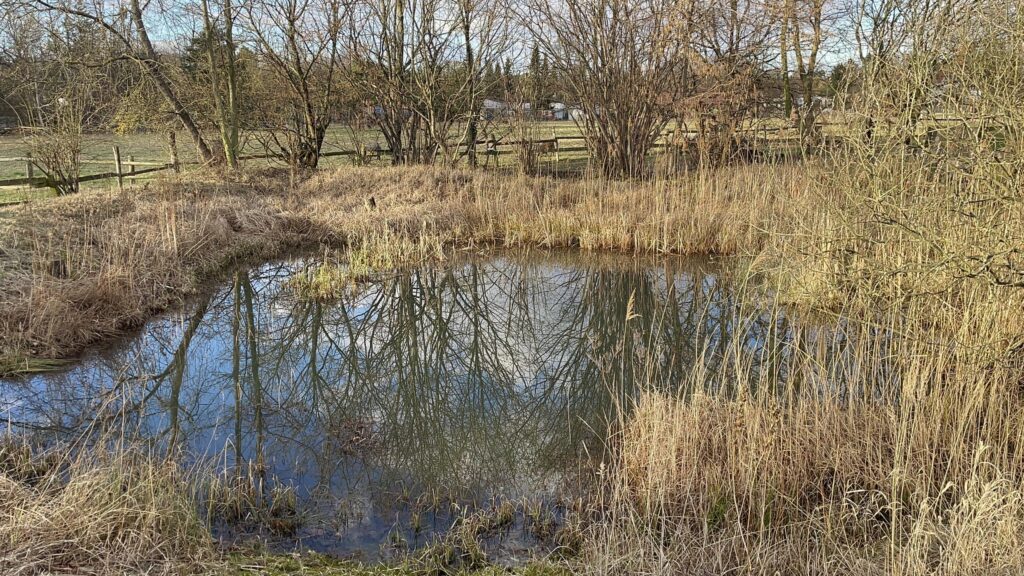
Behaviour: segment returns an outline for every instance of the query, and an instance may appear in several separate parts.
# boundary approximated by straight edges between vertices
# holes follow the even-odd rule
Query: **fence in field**
[[[80,159],[77,164],[84,166],[96,165],[111,166],[111,171],[77,176],[77,181],[81,183],[109,179],[117,179],[118,187],[123,187],[124,181],[144,175],[167,170],[179,171],[183,165],[197,165],[197,162],[181,162],[175,159],[164,161],[137,160],[133,155],[123,156],[118,146],[113,146],[111,160]],[[0,180],[0,187],[13,186],[46,186],[49,182],[46,176],[37,176],[37,172],[43,172],[36,159],[30,154],[20,157],[0,157],[0,163],[20,163],[24,165],[26,176],[18,178]],[[285,159],[282,155],[269,154],[241,155],[239,161],[262,159]],[[355,151],[333,151],[321,153],[321,157],[342,156],[357,154]]]
[[[169,169],[180,170],[180,165],[175,162],[161,162],[136,160],[133,155],[123,157],[118,146],[114,146],[112,160],[108,161],[103,160],[85,159],[78,160],[78,165],[104,165],[112,167],[112,171],[78,176],[77,181],[82,182],[116,178],[119,185],[123,185],[124,179],[137,177],[146,174]],[[42,172],[36,160],[30,153],[22,157],[0,157],[0,163],[24,163],[26,176],[19,178],[0,180],[0,187],[7,186],[45,186],[48,182],[47,176],[36,176],[37,171]]]
[[[198,162],[180,162],[174,153],[167,161],[138,160],[132,155],[123,156],[118,146],[113,146],[111,160],[84,159],[79,161],[80,165],[105,165],[111,167],[111,171],[78,176],[78,183],[109,179],[116,179],[119,188],[123,188],[124,182],[146,174],[169,170],[179,171],[184,165]],[[557,163],[561,160],[561,154],[584,152],[589,156],[590,151],[582,135],[558,135],[552,130],[552,137],[533,139],[529,141],[538,155],[546,155]],[[760,144],[783,143],[798,139],[797,130],[792,126],[761,126],[738,129],[735,133]],[[0,157],[0,163],[22,163],[25,167],[26,177],[0,180],[0,187],[21,186],[45,186],[50,183],[45,175],[37,177],[37,172],[43,172],[37,160],[29,154],[21,157]],[[505,140],[505,136],[499,138],[490,137],[476,141],[477,154],[487,162],[492,157],[514,154],[523,142],[515,140]],[[652,147],[652,151],[657,152],[679,147],[683,140],[692,141],[698,137],[698,131],[694,129],[677,129],[662,133]],[[375,156],[378,160],[391,155],[391,150],[384,148],[360,146],[358,150],[325,151],[319,155],[324,158],[350,156],[365,160]],[[265,159],[286,161],[286,156],[279,154],[256,154],[239,156],[240,162]],[[846,122],[817,122],[816,127],[843,126]],[[940,123],[946,119],[932,118]]]
[[[105,165],[111,167],[111,171],[80,176],[77,181],[84,182],[115,178],[122,182],[126,179],[164,170],[180,170],[181,166],[196,162],[181,162],[174,158],[164,161],[136,160],[133,155],[123,156],[119,146],[113,146],[111,160],[81,159],[79,165]],[[45,176],[35,175],[42,171],[36,158],[28,154],[20,157],[0,157],[0,163],[21,163],[25,165],[26,177],[0,180],[0,186],[43,185],[47,183]],[[557,135],[552,131],[552,137],[532,139],[531,143],[539,147],[542,152],[585,152],[589,149],[581,143],[586,139],[580,135]],[[391,154],[390,149],[361,146],[359,150],[324,151],[320,157],[359,156],[387,156]],[[522,143],[502,137],[495,139],[481,139],[476,142],[481,155],[486,154],[485,146],[494,145],[498,154],[514,153],[513,148]],[[759,127],[744,129],[737,132],[763,135],[788,130],[780,127]],[[240,155],[239,161],[265,159],[287,160],[284,155],[271,154]],[[698,134],[693,129],[663,133],[662,138],[681,135],[692,138]],[[668,145],[667,141],[660,140],[655,143],[655,148],[662,148]],[[566,145],[573,141],[576,145]]]

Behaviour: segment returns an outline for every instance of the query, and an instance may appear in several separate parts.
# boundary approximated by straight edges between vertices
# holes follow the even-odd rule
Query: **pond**
[[[160,451],[177,450],[183,459],[225,472],[225,477],[256,476],[262,493],[288,494],[302,520],[280,530],[246,527],[239,517],[215,523],[216,533],[227,542],[256,534],[278,549],[297,547],[373,560],[426,542],[451,528],[455,515],[516,502],[517,518],[487,543],[493,555],[511,559],[547,545],[541,515],[554,523],[607,452],[609,436],[637,393],[652,388],[683,394],[692,366],[703,361],[711,372],[741,351],[751,360],[742,364],[751,381],[783,381],[794,331],[781,314],[746,311],[725,267],[704,259],[618,257],[536,252],[458,258],[446,264],[384,275],[327,303],[300,299],[289,280],[314,264],[305,258],[244,270],[185,310],[153,319],[137,335],[89,354],[64,371],[0,381],[0,418],[43,443],[113,432]]]

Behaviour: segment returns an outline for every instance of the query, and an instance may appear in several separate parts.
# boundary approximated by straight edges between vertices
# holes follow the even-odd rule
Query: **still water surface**
[[[224,470],[259,468],[270,485],[293,490],[304,521],[285,535],[264,534],[274,545],[375,558],[399,541],[414,546],[449,528],[454,513],[504,500],[547,503],[555,512],[606,454],[607,438],[622,407],[644,386],[678,387],[697,360],[713,365],[727,361],[727,349],[747,350],[754,359],[745,369],[785,371],[778,354],[765,354],[765,349],[784,350],[791,331],[783,317],[741,312],[735,287],[724,281],[724,268],[706,260],[633,258],[537,253],[465,258],[440,266],[387,275],[333,302],[299,300],[287,281],[310,266],[303,260],[270,264],[242,273],[187,309],[152,320],[138,334],[104,350],[90,353],[66,371],[0,382],[0,417],[44,442],[110,431]],[[494,546],[513,556],[538,544],[527,530],[512,530]],[[224,539],[237,538],[237,529],[220,529]]]

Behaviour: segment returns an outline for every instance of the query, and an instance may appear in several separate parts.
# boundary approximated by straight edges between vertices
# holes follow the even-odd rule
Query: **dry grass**
[[[206,280],[221,276],[232,263],[251,263],[280,256],[293,249],[324,244],[339,248],[372,245],[373,267],[390,266],[410,254],[437,252],[441,246],[471,247],[484,245],[565,247],[636,252],[728,254],[758,249],[764,241],[767,224],[785,214],[792,199],[802,195],[805,173],[793,167],[744,167],[717,173],[702,173],[684,180],[640,184],[590,180],[520,179],[502,174],[417,168],[391,169],[356,168],[316,174],[291,191],[285,179],[271,174],[247,174],[228,182],[167,181],[117,194],[94,192],[12,208],[0,234],[0,367],[13,371],[33,366],[30,360],[70,356],[88,345],[137,326],[155,312],[178,303]]]
[[[688,403],[652,395],[641,402],[623,437],[621,468],[614,468],[605,522],[594,526],[582,564],[590,573],[709,574],[1019,574],[1024,567],[1020,546],[1024,532],[1024,496],[1017,471],[1003,472],[994,461],[991,447],[976,445],[970,452],[974,464],[962,473],[945,476],[927,468],[908,468],[941,453],[944,445],[931,446],[933,453],[910,452],[906,426],[927,427],[926,422],[909,421],[890,409],[864,405],[842,407],[826,404],[785,411],[744,401],[699,397]]]
[[[784,383],[767,371],[752,389],[739,376],[766,361],[737,346],[717,371],[694,365],[689,383],[662,383],[651,373],[652,388],[698,390],[709,381],[724,390],[760,390],[736,395],[698,393],[684,398],[650,393],[624,411],[613,461],[600,473],[602,490],[576,569],[597,574],[1016,574],[1024,572],[1024,455],[1024,323],[1015,248],[1024,244],[1017,171],[986,171],[984,158],[967,175],[952,166],[871,154],[825,171],[816,165],[743,167],[694,174],[682,180],[634,183],[516,177],[429,169],[352,169],[315,175],[292,191],[276,180],[256,191],[253,182],[163,184],[128,197],[84,196],[16,210],[5,239],[7,287],[0,319],[0,340],[9,355],[58,356],[129,327],[214,275],[228,262],[273,257],[293,247],[323,244],[337,250],[335,270],[378,271],[416,260],[444,258],[445,249],[492,245],[565,247],[634,252],[749,254],[779,289],[773,296],[746,294],[739,313],[774,314],[792,320],[793,338],[783,346],[790,369]],[[323,295],[352,278],[327,272],[314,295]]]
[[[304,240],[308,230],[280,210],[278,195],[261,193],[259,187],[243,182],[218,185],[194,182],[132,190],[123,194],[88,193],[14,208],[0,235],[0,252],[4,258],[2,291],[0,295],[0,357],[57,357],[77,353],[82,347],[140,324],[157,311],[179,302],[212,274],[218,274],[234,260],[272,257]]]
[[[770,275],[779,289],[774,299],[754,307],[795,321],[793,339],[785,346],[793,361],[785,382],[763,375],[755,389],[769,392],[737,395],[698,394],[688,399],[647,394],[630,412],[616,441],[617,456],[606,474],[603,521],[594,526],[582,566],[598,574],[818,574],[969,575],[1024,573],[1024,455],[1019,451],[1024,439],[1024,280],[1018,255],[1024,234],[1021,172],[979,150],[977,158],[911,158],[898,148],[888,151],[852,151],[793,207],[793,217],[774,221],[772,238],[754,261],[755,268]],[[735,376],[758,360],[736,348],[728,367],[713,372],[696,365],[690,389],[710,380],[729,390],[744,388]],[[836,358],[827,343],[844,343],[844,356]]]
[[[30,574],[174,574],[195,569],[214,560],[211,538],[204,523],[200,520],[187,480],[176,463],[157,460],[131,450],[101,451],[79,456],[60,455],[36,456],[9,443],[4,448],[3,468],[0,472],[0,572],[11,575]]]
[[[698,392],[686,398],[649,393],[623,411],[627,416],[615,441],[616,455],[604,478],[603,521],[593,526],[581,565],[590,573],[709,574],[1018,574],[1024,572],[1024,460],[1017,448],[1024,439],[1024,399],[1021,395],[1022,372],[1020,362],[997,361],[992,348],[951,346],[947,334],[934,325],[927,334],[918,331],[918,317],[893,317],[885,324],[847,322],[841,332],[797,328],[784,353],[790,356],[788,377],[783,384],[767,371],[749,389],[742,377],[758,359],[738,347],[728,352],[732,367],[711,372],[698,364],[684,389],[701,390],[702,383],[732,380],[737,396]],[[837,358],[828,344],[845,343],[844,355]],[[975,320],[962,318],[964,330]]]
[[[489,173],[450,172],[425,169],[341,170],[307,182],[304,190],[312,217],[324,228],[357,240],[378,232],[383,222],[395,233],[417,236],[426,231],[459,245],[496,244],[511,246],[578,247],[587,250],[674,253],[729,254],[758,249],[764,241],[768,222],[789,212],[792,200],[806,196],[807,174],[803,168],[790,166],[744,166],[719,171],[701,172],[682,179],[641,183],[520,177]],[[377,208],[372,210],[364,202],[373,195]]]

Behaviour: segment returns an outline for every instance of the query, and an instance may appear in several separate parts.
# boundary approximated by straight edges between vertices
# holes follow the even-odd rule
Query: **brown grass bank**
[[[190,480],[177,464],[156,458],[130,448],[94,451],[73,456],[61,451],[35,453],[7,437],[0,446],[0,570],[5,574],[176,574],[205,565],[213,570],[215,557],[209,530],[196,511]]]
[[[486,245],[564,247],[635,252],[728,254],[759,249],[773,220],[781,218],[805,194],[808,179],[804,168],[762,166],[696,174],[680,180],[645,183],[517,178],[495,173],[412,168],[391,169],[353,168],[318,173],[292,189],[283,175],[247,173],[227,180],[163,181],[118,193],[93,192],[10,208],[0,220],[0,373],[40,367],[40,360],[72,356],[84,347],[133,328],[159,310],[175,305],[235,262],[252,263],[323,243],[335,246],[358,244],[368,239],[402,238],[454,247]]]
[[[1019,254],[1024,242],[1024,202],[1019,158],[993,160],[984,149],[968,160],[952,157],[912,158],[897,147],[894,151],[854,150],[823,175],[810,200],[797,204],[793,217],[780,221],[754,264],[775,279],[777,300],[759,303],[757,311],[795,319],[793,337],[780,351],[790,359],[786,373],[761,375],[753,393],[683,397],[649,394],[637,403],[615,443],[621,448],[607,475],[603,522],[595,525],[581,567],[595,574],[786,574],[1005,575],[1024,573],[1024,318],[1024,284]],[[774,361],[738,348],[729,352],[729,369],[692,368],[693,383],[714,382],[726,389],[745,389],[734,375],[759,362]],[[821,326],[842,327],[832,335]]]

